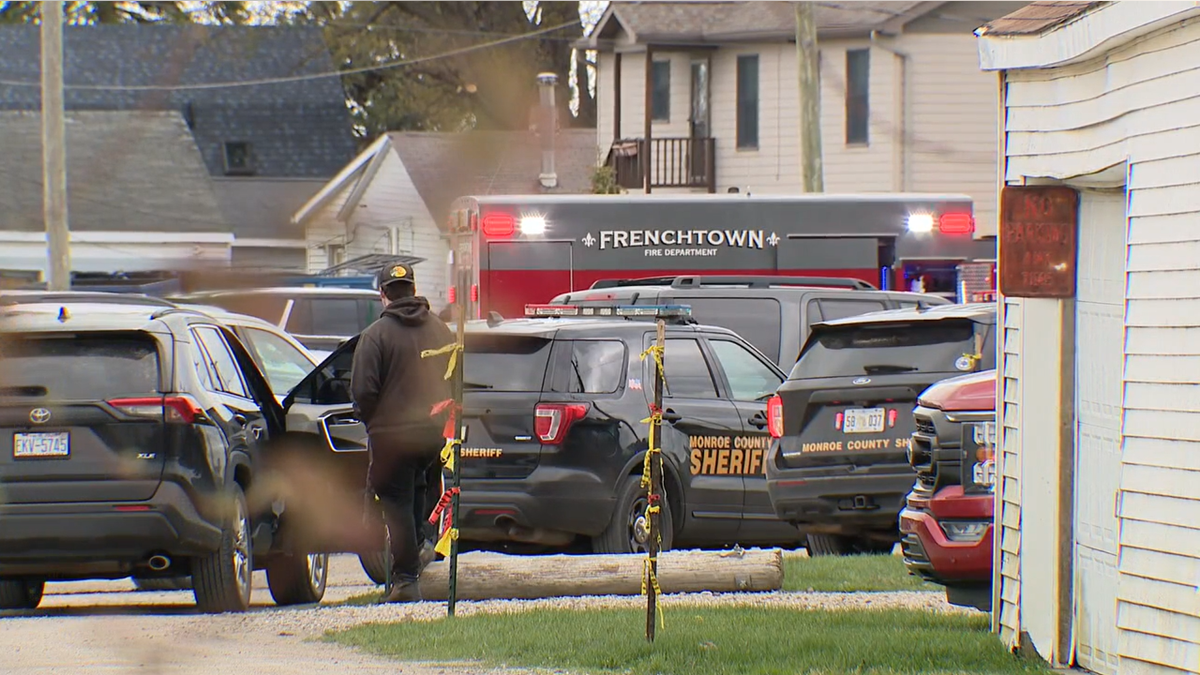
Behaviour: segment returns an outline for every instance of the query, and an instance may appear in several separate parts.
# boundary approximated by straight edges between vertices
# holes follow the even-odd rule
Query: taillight
[[[783,435],[783,405],[781,397],[777,394],[768,399],[767,410],[768,431],[772,438],[781,438]]]
[[[898,416],[898,409],[888,409],[887,414],[887,424],[888,428],[893,428],[897,422]]]
[[[484,236],[490,239],[501,238],[508,238],[514,235],[516,228],[516,218],[511,214],[499,212],[493,212],[483,216],[481,223],[481,228]]]
[[[190,424],[195,422],[196,418],[202,416],[203,412],[197,403],[187,396],[168,396],[162,397],[127,398],[108,400],[108,404],[126,414],[132,416],[162,418],[165,422],[174,423]]]
[[[838,412],[835,416],[835,429],[840,431],[843,427],[844,419],[844,412]]]
[[[940,233],[950,235],[962,235],[974,233],[975,228],[974,219],[972,213],[943,213],[939,219],[938,225]]]
[[[452,286],[448,289],[448,304],[455,304],[457,301],[457,291],[456,287]]]
[[[586,416],[589,408],[588,404],[572,403],[570,404],[538,404],[535,409],[535,432],[543,444],[554,445],[561,444],[573,424]]]

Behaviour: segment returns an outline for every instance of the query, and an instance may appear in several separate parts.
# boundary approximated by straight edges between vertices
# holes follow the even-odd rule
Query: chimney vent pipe
[[[555,144],[558,124],[555,91],[558,78],[554,73],[547,72],[537,75],[539,87],[540,111],[538,129],[541,139],[542,165],[539,180],[543,188],[549,189],[557,187],[558,183],[555,167]]]

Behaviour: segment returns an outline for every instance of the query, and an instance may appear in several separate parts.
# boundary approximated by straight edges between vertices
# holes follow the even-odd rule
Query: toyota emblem
[[[45,408],[34,408],[29,414],[30,421],[35,424],[44,424],[50,420],[51,412]]]

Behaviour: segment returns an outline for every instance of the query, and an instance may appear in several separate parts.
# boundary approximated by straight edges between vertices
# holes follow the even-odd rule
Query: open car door
[[[365,453],[367,449],[367,433],[365,425],[355,414],[350,389],[351,368],[354,354],[359,338],[356,336],[345,341],[291,390],[283,400],[288,432],[294,434],[313,434],[323,439],[328,449],[335,453]]]

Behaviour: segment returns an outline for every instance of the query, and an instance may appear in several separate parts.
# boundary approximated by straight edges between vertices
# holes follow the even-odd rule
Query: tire
[[[320,603],[326,589],[329,566],[329,554],[325,553],[309,554],[280,555],[272,558],[267,564],[266,572],[269,590],[277,606],[287,606]]]
[[[884,542],[865,537],[853,537],[841,535],[815,534],[807,534],[807,549],[810,556],[841,556],[871,554],[890,554],[894,547],[895,542]]]
[[[364,571],[372,582],[381,586],[387,583],[390,564],[390,555],[388,550],[383,550],[378,552],[367,554],[360,554],[358,557]]]
[[[611,521],[605,531],[593,539],[593,552],[607,554],[645,552],[645,546],[635,540],[634,523],[644,512],[647,505],[647,493],[641,485],[641,474],[627,477],[618,490],[618,497]],[[668,500],[663,499],[659,519],[661,530],[660,551],[671,550],[673,543],[673,518]]]
[[[242,489],[235,485],[232,494],[234,509],[223,530],[219,549],[208,556],[196,559],[193,563],[193,589],[198,608],[206,613],[241,612],[249,608],[252,588],[253,564],[253,550],[249,509]]]
[[[141,591],[183,591],[192,589],[192,582],[190,577],[158,577],[150,578],[134,579],[134,583],[137,589]]]
[[[0,610],[31,610],[36,609],[42,600],[45,583],[41,581],[32,581],[17,579],[15,580],[0,580]]]

